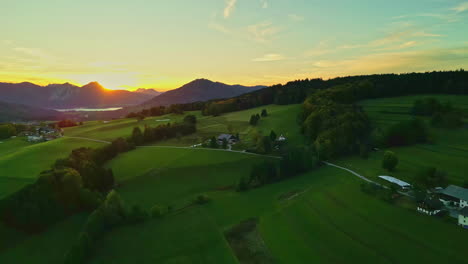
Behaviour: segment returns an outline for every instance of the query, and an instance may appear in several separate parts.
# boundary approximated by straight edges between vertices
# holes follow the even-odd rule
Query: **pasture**
[[[449,182],[459,185],[463,185],[468,179],[468,162],[468,127],[464,127],[459,129],[453,129],[434,128],[428,125],[430,134],[434,139],[434,144],[423,144],[401,147],[389,148],[388,150],[395,152],[399,159],[399,163],[395,171],[390,173],[381,168],[381,164],[383,153],[387,149],[378,151],[373,151],[368,159],[364,159],[357,157],[350,157],[338,160],[337,163],[354,170],[369,178],[380,181],[376,176],[383,175],[389,175],[412,182],[418,173],[423,169],[429,167],[435,167],[446,172]],[[456,107],[468,112],[468,96],[436,95],[426,95],[424,96],[412,96],[367,100],[360,103],[371,119],[372,123],[377,127],[384,128],[390,125],[403,120],[409,120],[413,118],[410,112],[414,100],[426,97],[433,97],[438,99],[442,102],[450,101]]]
[[[329,167],[323,167],[317,170],[289,180],[269,185],[243,193],[238,193],[231,190],[213,190],[207,193],[214,200],[207,205],[191,207],[167,215],[160,219],[153,219],[148,222],[115,230],[108,234],[100,243],[99,250],[89,263],[126,263],[130,261],[141,263],[236,263],[236,259],[223,236],[224,232],[241,221],[251,217],[259,217],[259,231],[274,260],[278,263],[301,263],[305,260],[321,263],[411,263],[422,260],[426,263],[440,263],[448,260],[452,263],[465,263],[466,255],[464,248],[466,237],[462,229],[453,224],[419,214],[414,211],[394,206],[363,194],[359,188],[360,180],[345,172]],[[148,188],[141,188],[147,198],[160,195],[160,190],[154,185],[154,189]],[[122,192],[127,200],[140,194]],[[298,189],[296,195],[284,196],[284,194]]]
[[[0,176],[0,198],[16,191],[26,184],[33,182],[37,177],[41,171],[48,169],[57,159],[65,157],[74,149],[81,147],[96,147],[102,145],[101,143],[78,139],[66,138],[62,138],[47,142],[33,144],[26,142],[24,138],[15,138],[4,141],[0,146]]]
[[[182,146],[187,147],[204,141],[205,140],[223,133],[239,134],[243,141],[249,141],[252,130],[257,130],[264,135],[268,135],[273,129],[278,136],[282,134],[293,144],[299,144],[303,143],[303,138],[300,134],[300,129],[297,123],[297,116],[301,109],[301,104],[280,106],[278,105],[270,105],[237,112],[227,113],[216,117],[210,116],[202,116],[199,111],[186,112],[182,115],[171,114],[155,117],[149,117],[142,121],[138,122],[135,118],[105,121],[96,121],[86,122],[84,125],[65,129],[65,135],[72,137],[80,137],[110,141],[119,137],[126,137],[131,135],[133,128],[137,126],[144,130],[144,125],[153,126],[174,122],[181,122],[185,115],[192,114],[197,117],[197,132],[191,135],[167,140],[154,144],[162,146]],[[257,126],[253,127],[249,125],[249,119],[252,114],[260,114],[262,109],[267,109],[269,116],[260,120]]]
[[[118,156],[105,165],[113,170],[117,183],[116,189],[128,206],[137,205],[147,210],[156,205],[172,209],[165,216],[138,224],[124,226],[113,230],[97,242],[96,250],[88,263],[238,263],[235,254],[226,241],[225,232],[245,219],[254,217],[258,219],[259,242],[265,245],[273,260],[278,263],[302,263],[306,262],[329,263],[467,263],[466,232],[453,223],[420,214],[414,210],[396,206],[366,195],[360,191],[361,180],[347,172],[331,167],[324,167],[290,179],[240,193],[235,191],[235,185],[242,176],[248,177],[253,164],[272,158],[219,150],[168,148],[160,146],[189,146],[211,136],[226,132],[239,133],[246,142],[254,129],[266,135],[273,129],[278,135],[283,134],[293,145],[305,143],[295,119],[301,109],[300,105],[278,106],[272,105],[213,117],[205,117],[193,112],[198,117],[197,134],[161,142],[155,146],[141,147]],[[77,237],[86,219],[86,215],[77,215],[38,235],[28,237],[2,226],[0,230],[9,243],[0,245],[0,263],[61,263],[65,253]],[[466,177],[467,128],[453,131],[432,130],[443,137],[433,145],[420,145],[394,149],[401,161],[395,176],[409,180],[423,164],[437,164],[446,170],[454,183]],[[12,156],[9,161],[16,163],[9,170],[21,172],[23,176],[14,178],[0,177],[0,192],[8,179],[12,186],[25,184],[17,181],[32,181],[39,171],[48,167],[56,158],[67,155],[73,148],[83,146],[95,147],[102,144],[79,139],[63,138],[58,140],[34,145],[19,143],[17,151],[3,150],[7,155],[0,157],[0,165],[9,163],[2,158]],[[128,136],[135,125],[153,124],[160,120],[181,121],[184,115],[149,118],[139,123],[133,119],[112,120],[108,123],[88,122],[83,126],[66,129],[66,135],[104,140],[110,140],[120,136]],[[373,152],[368,160],[353,157],[336,161],[371,178],[380,174],[381,151]],[[382,124],[394,122],[394,113],[389,113],[383,103],[376,100],[363,102],[373,121]],[[270,115],[262,119],[255,128],[248,124],[250,116],[260,112],[264,107]],[[192,205],[193,198],[202,193],[206,194],[213,200],[206,205]],[[400,110],[413,104],[394,97],[392,101],[386,101],[385,105],[395,104]],[[40,153],[53,153],[54,158],[41,160]],[[40,166],[20,166],[39,160]],[[376,103],[382,107],[372,113]],[[407,106],[398,106],[399,101]]]

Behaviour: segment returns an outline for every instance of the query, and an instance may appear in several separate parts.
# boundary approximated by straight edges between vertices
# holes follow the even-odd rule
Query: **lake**
[[[56,111],[63,112],[79,111],[80,112],[88,112],[105,111],[114,111],[122,109],[122,107],[112,107],[110,108],[79,108],[61,109],[55,109]]]

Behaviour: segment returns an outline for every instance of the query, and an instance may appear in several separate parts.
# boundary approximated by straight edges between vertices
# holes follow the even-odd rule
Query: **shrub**
[[[393,171],[396,167],[399,161],[395,153],[390,151],[386,151],[384,154],[382,162],[382,166],[383,168],[388,170],[389,171]]]
[[[162,216],[163,216],[164,212],[163,207],[162,207],[159,205],[155,205],[151,208],[150,212],[152,217],[154,218],[158,218]]]
[[[200,204],[205,204],[211,201],[211,198],[205,194],[201,194],[196,197],[195,203]]]

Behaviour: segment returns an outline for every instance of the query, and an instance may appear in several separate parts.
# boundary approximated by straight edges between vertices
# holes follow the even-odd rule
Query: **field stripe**
[[[186,147],[172,146],[156,146],[148,145],[146,146],[137,146],[137,148],[156,148],[177,149],[197,150],[216,151],[221,151],[233,153],[237,153],[249,155],[265,157],[278,159],[282,159],[281,157],[269,155],[265,155],[254,153],[242,151],[229,150],[221,149],[201,148]],[[111,142],[107,141],[88,138],[82,137],[78,137],[64,136],[64,138],[69,138],[86,140],[91,141],[108,144],[111,144]]]

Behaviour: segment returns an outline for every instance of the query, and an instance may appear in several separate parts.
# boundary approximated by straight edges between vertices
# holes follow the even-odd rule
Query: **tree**
[[[250,118],[249,124],[253,126],[257,125],[258,122],[260,118],[258,114],[256,115],[252,115]]]
[[[140,145],[144,143],[144,137],[140,128],[135,126],[132,132],[132,138],[135,145]]]
[[[223,149],[227,149],[228,147],[228,142],[226,138],[223,138],[222,143],[222,147]]]
[[[184,123],[193,124],[194,126],[197,122],[197,119],[195,115],[188,115],[184,117]]]
[[[393,171],[396,167],[399,161],[398,158],[395,153],[390,151],[386,151],[384,154],[382,162],[382,166],[383,168],[388,170],[389,171]]]
[[[219,147],[217,141],[215,137],[213,136],[210,140],[209,147],[212,148],[217,148]]]
[[[434,167],[430,167],[424,169],[420,171],[416,178],[417,183],[422,187],[425,188],[444,187],[446,186],[448,182],[446,173]]]
[[[249,189],[249,186],[247,178],[244,176],[243,175],[240,179],[238,184],[237,187],[236,191],[241,192],[245,191]]]
[[[266,136],[264,136],[260,138],[260,139],[257,143],[256,151],[259,153],[267,153],[271,152],[272,149],[271,142],[270,138]]]
[[[136,115],[137,122],[140,122],[144,120],[145,119],[145,115],[144,115],[141,113],[140,113]]]
[[[163,216],[164,212],[163,211],[163,207],[159,205],[155,205],[151,208],[150,212],[152,217],[154,218],[158,218],[162,216]]]
[[[369,157],[369,146],[365,144],[361,143],[359,146],[359,154],[361,158],[366,159]]]
[[[268,115],[266,108],[265,110],[264,108],[261,112],[261,116],[263,117],[267,117]]]
[[[195,203],[200,204],[200,205],[203,204],[207,203],[211,201],[211,198],[207,195],[205,194],[201,194],[197,196],[195,200]]]
[[[277,138],[277,134],[272,130],[271,129],[270,135],[270,139],[272,142],[276,140]]]

